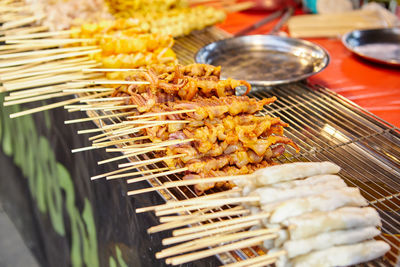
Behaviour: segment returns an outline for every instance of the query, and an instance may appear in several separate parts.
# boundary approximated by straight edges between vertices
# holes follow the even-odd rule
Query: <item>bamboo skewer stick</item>
[[[6,96],[5,99],[7,101],[20,99],[28,97],[31,97],[39,95],[43,95],[48,93],[61,92],[67,86],[64,84],[58,84],[60,85],[55,85],[40,87],[34,89],[30,89],[21,91],[17,91],[15,92],[11,91],[9,96]]]
[[[170,169],[168,167],[164,167],[166,168],[152,169],[148,170],[139,172],[136,172],[136,175],[141,175],[151,173],[153,173],[157,171],[162,171]],[[114,179],[123,178],[118,176],[119,175],[115,175],[113,176],[108,176],[107,175],[106,180],[110,180]]]
[[[170,188],[182,186],[196,185],[197,184],[209,183],[224,182],[229,180],[242,179],[247,179],[251,177],[251,175],[237,175],[237,176],[215,177],[208,178],[194,179],[177,181],[167,182],[160,186],[142,189],[141,189],[134,191],[129,191],[128,194],[132,195],[150,192],[152,191],[163,190]]]
[[[268,217],[269,217],[270,213],[268,212],[261,212],[259,213],[246,216],[242,216],[237,218],[226,220],[221,221],[213,223],[205,224],[197,226],[175,230],[172,233],[173,236],[177,236],[189,234],[202,231],[206,231],[210,229],[217,228],[221,226],[225,226],[249,221],[262,219]]]
[[[66,89],[62,91],[65,92],[82,93],[91,92],[100,92],[113,91],[114,89],[115,88],[99,87],[89,87],[91,88],[86,88],[70,89]],[[73,107],[76,108],[77,108],[77,106]]]
[[[119,113],[107,115],[99,116],[95,117],[91,117],[79,119],[70,120],[64,121],[65,124],[69,124],[85,122],[99,119],[103,119],[115,117],[121,117],[129,115],[127,114],[132,114],[132,112],[125,112],[123,113]]]
[[[33,66],[35,66],[39,64],[35,64],[31,63],[33,64],[28,64],[14,67],[2,68],[0,68],[0,73],[9,73],[11,72],[16,73],[30,71],[30,68]],[[1,49],[1,45],[0,47]]]
[[[234,232],[239,230],[248,228],[260,224],[259,220],[255,220],[247,222],[241,223],[236,224],[213,229],[208,231],[197,232],[193,234],[166,238],[162,240],[162,244],[165,245],[170,245],[195,239],[213,235],[216,234]]]
[[[268,229],[260,229],[258,230],[250,231],[246,231],[237,233],[222,235],[218,235],[187,242],[167,249],[160,252],[156,253],[156,257],[157,259],[169,257],[175,255],[197,250],[200,249],[205,248],[223,243],[235,241],[242,239],[265,234],[270,234]],[[275,234],[276,238],[278,236]]]
[[[259,266],[263,266],[274,263],[278,257],[285,255],[287,252],[282,250],[269,254],[263,255],[237,262],[230,264],[224,266],[227,267],[236,267],[251,266],[255,266],[255,264],[261,263],[263,264]]]
[[[105,137],[98,139],[96,139],[97,138],[102,135],[100,135],[96,136],[95,140],[94,143],[100,142],[108,139],[127,135],[136,133],[143,129],[156,126],[162,125],[165,123],[153,123],[155,124],[150,124],[142,126],[137,127],[133,127],[129,126],[125,128],[122,128],[118,130],[102,134]],[[92,137],[88,139],[91,140],[93,140]],[[112,136],[107,136],[107,135],[111,135]]]
[[[52,31],[40,33],[36,33],[20,35],[13,35],[0,38],[0,41],[14,40],[27,39],[43,38],[48,37],[63,35],[68,35],[77,32],[76,30],[64,30],[60,31]]]
[[[127,182],[128,184],[138,182],[147,180],[163,176],[165,176],[169,175],[183,172],[188,170],[189,169],[185,167],[183,168],[177,169],[168,171],[166,172],[154,174],[137,178],[133,178],[128,180]],[[128,191],[128,196],[132,195],[129,192]]]
[[[227,196],[234,195],[237,196],[237,193],[241,191],[243,189],[239,188],[234,188],[229,190],[211,194],[197,197],[179,201],[170,201],[164,204],[145,208],[143,208],[144,211],[149,211],[149,208],[155,207],[154,208],[150,210],[154,210],[155,212],[159,212],[174,209],[176,208],[190,206],[200,204],[204,202],[210,202],[215,200],[219,200],[226,199]],[[138,209],[139,213],[142,209]],[[175,212],[171,212],[170,214],[174,213]]]
[[[67,109],[72,109],[76,110],[77,109],[80,111],[92,111],[96,110],[109,111],[108,109],[115,108],[122,109],[124,102],[122,101],[117,101],[113,102],[100,103],[97,105],[71,105],[64,107]],[[114,91],[112,90],[104,90],[105,92],[108,91]],[[137,107],[137,105],[129,105],[132,106]],[[120,125],[121,125],[121,123],[117,123]]]
[[[0,30],[5,30],[14,28],[28,24],[38,21],[43,18],[44,18],[45,15],[43,14],[41,15],[37,15],[16,20],[4,23],[0,28]]]
[[[72,93],[52,93],[54,94],[49,94],[33,97],[17,100],[4,102],[3,105],[4,106],[9,106],[19,104],[32,102],[49,99],[67,96],[70,95],[74,94]]]
[[[56,103],[51,104],[23,111],[11,114],[10,113],[10,118],[14,118],[39,112],[63,106],[69,104],[75,103],[80,101],[81,99],[88,98],[105,96],[111,94],[108,92],[104,92],[106,93],[101,93],[84,97],[67,100]]]
[[[174,186],[182,186],[193,185],[201,183],[219,182],[223,182],[231,180],[242,179],[248,179],[254,176],[250,174],[246,174],[248,175],[242,175],[226,176],[220,177],[222,176],[217,177],[213,177],[197,179],[186,180],[182,181],[177,181],[167,182],[163,185],[167,187]]]
[[[176,140],[167,141],[156,143],[152,143],[136,144],[135,148],[128,148],[134,146],[134,145],[127,146],[120,149],[109,149],[105,151],[107,152],[127,152],[132,153],[138,150],[145,149],[149,149],[149,150],[157,148],[163,148],[174,145],[177,145],[193,141],[193,139],[188,139],[180,140],[182,139]]]
[[[55,38],[51,39],[37,39],[31,40],[33,39],[25,40],[8,40],[7,39],[6,44],[31,44],[35,45],[40,44],[47,44],[51,43],[59,45],[69,44],[76,43],[84,43],[93,42],[96,40],[94,39],[72,38],[64,39]]]
[[[72,148],[71,153],[75,153],[82,152],[90,150],[99,149],[103,147],[98,147],[88,146],[90,147],[85,147],[73,149]]]
[[[40,89],[45,88],[47,88],[47,90],[41,90],[35,91],[25,90],[31,92],[26,95],[7,96],[3,99],[6,101],[11,101],[25,99],[31,97],[47,95],[48,94],[62,92],[62,88],[61,85],[57,85],[53,86],[39,87]]]
[[[25,79],[24,81],[8,82],[4,84],[3,85],[6,91],[12,91],[24,89],[33,87],[37,86],[41,86],[55,84],[63,83],[67,81],[72,78],[94,78],[96,77],[90,75],[84,74],[78,74],[74,75],[70,74],[62,74],[57,76],[47,75],[43,76],[43,78],[39,79],[35,79],[38,77],[33,77]],[[33,79],[34,81],[31,80]]]
[[[162,216],[170,214],[176,214],[174,213],[184,212],[197,209],[204,208],[218,207],[226,205],[235,204],[246,202],[256,202],[260,200],[259,197],[235,197],[237,198],[232,198],[220,199],[209,201],[205,201],[201,203],[195,205],[189,206],[180,207],[169,209],[159,211],[155,211],[157,216]]]
[[[188,202],[186,201],[190,201],[193,199],[186,199],[188,200],[174,201],[170,201],[164,204],[152,206],[141,208],[136,209],[136,213],[141,213],[151,211],[158,211],[171,208],[174,207],[178,207],[184,205]],[[210,199],[220,198],[231,194],[235,194],[241,190],[239,188],[235,188],[230,190],[215,193],[198,197],[195,198],[199,201]]]
[[[122,105],[120,106],[116,106],[103,109],[106,111],[113,111],[123,109],[130,109],[137,108],[137,105]]]
[[[199,215],[197,214],[193,216],[187,215],[189,216],[182,216],[183,218],[181,219],[170,221],[156,226],[150,227],[147,231],[149,234],[176,228],[183,226],[201,222],[206,220],[229,216],[233,216],[242,215],[250,212],[249,210],[245,210],[241,209],[237,210],[238,207],[236,207],[231,209],[225,210],[218,212]],[[182,217],[180,216],[175,216],[178,217]]]
[[[166,149],[164,148],[154,148],[148,149],[150,148],[146,148],[142,149],[138,149],[136,152],[132,153],[128,153],[121,156],[119,156],[112,158],[104,160],[98,162],[98,165],[100,165],[111,162],[115,161],[132,157],[139,155],[140,155],[153,151],[161,151]]]
[[[93,144],[93,146],[98,147],[104,147],[119,144],[124,143],[128,143],[136,141],[148,139],[150,137],[148,136],[138,136],[140,137],[136,137],[124,139],[120,139],[112,141],[109,141],[101,143],[97,143]]]
[[[185,113],[195,112],[197,110],[193,109],[189,109],[191,110],[180,110],[164,112],[154,113],[145,114],[141,115],[133,116],[128,117],[128,119],[136,119],[150,117],[160,116],[169,115]]]
[[[35,71],[41,71],[51,69],[60,69],[73,66],[76,66],[88,64],[94,64],[97,62],[92,60],[85,56],[81,57],[75,58],[71,58],[63,59],[55,61],[51,61],[43,63],[38,62],[26,64],[19,66],[14,67],[0,68],[0,72],[2,73],[6,72],[10,73],[17,74],[29,73]]]
[[[141,164],[150,164],[160,162],[165,160],[177,158],[182,157],[187,155],[185,154],[179,154],[175,155],[163,157],[152,159],[142,161],[138,162],[131,162],[123,164],[119,164],[118,167],[121,168],[135,166]]]
[[[259,267],[270,266],[272,264],[276,263],[278,259],[277,258],[274,258],[270,259],[266,259],[266,260],[251,264],[250,266],[253,267]]]
[[[209,220],[209,219],[200,215],[199,216],[198,218],[192,218],[188,219],[185,221],[174,222],[166,223],[149,228],[147,231],[150,234],[168,230],[178,228],[184,226],[202,222],[203,221]],[[237,212],[238,211],[234,212],[237,213]]]
[[[95,64],[85,65],[81,66],[83,65],[72,67],[67,67],[60,69],[50,69],[42,71],[30,72],[31,73],[28,72],[20,74],[6,75],[2,75],[0,76],[0,80],[5,81],[13,80],[18,79],[34,76],[46,74],[51,74],[58,73],[62,74],[67,73],[80,71],[83,66],[95,66],[101,64],[99,63],[93,63]]]
[[[106,98],[92,99],[85,99],[81,101],[81,103],[96,102],[111,101],[115,101],[119,100],[120,101],[130,99],[130,97],[110,97]]]
[[[144,126],[142,126],[133,128],[130,126],[124,127],[126,128],[121,128],[118,130],[114,132],[113,131],[104,133],[99,135],[94,136],[89,138],[89,140],[94,140],[93,143],[95,143],[102,142],[106,140],[110,140],[113,138],[124,136],[126,136],[130,134],[134,134],[138,132],[142,129],[154,126],[155,125],[150,126],[146,125]],[[101,138],[98,138],[102,136],[105,136]],[[117,132],[118,132],[118,134],[114,133]]]
[[[100,128],[103,130],[108,130],[112,128],[113,129],[114,129],[114,133],[118,133],[121,129],[119,130],[114,128],[128,127],[130,127],[128,124],[128,126],[122,122],[118,122],[118,123],[111,124],[109,125],[105,125],[102,127]],[[146,118],[142,119],[142,121],[149,121],[153,119],[151,118]],[[116,126],[118,127],[115,127]]]
[[[91,177],[91,180],[93,180],[106,177],[112,175],[126,171],[134,169],[138,169],[139,167],[143,167],[148,165],[148,163],[140,163],[140,164],[133,166],[132,166],[125,168],[118,169],[113,171],[102,174],[95,176]],[[138,173],[140,174],[139,171]]]
[[[78,83],[82,85],[95,85],[108,84],[127,85],[135,85],[146,84],[150,84],[149,82],[141,81],[134,81],[116,80],[94,80],[88,81],[82,80],[79,80],[68,83],[69,84],[73,84]]]
[[[235,242],[225,245],[201,251],[174,257],[172,258],[168,258],[166,261],[167,264],[177,265],[196,260],[221,253],[230,251],[243,248],[257,245],[263,242],[263,241],[276,238],[276,234],[263,234],[265,235],[258,236]],[[272,257],[277,259],[277,256]]]
[[[123,178],[132,176],[136,176],[140,175],[136,172],[132,172],[128,173],[120,174],[108,176],[106,177],[107,181],[108,179],[112,179]],[[149,173],[152,172],[160,171],[160,172],[165,170],[169,170],[169,167],[164,167],[166,168],[162,168],[155,170],[156,169],[151,169]]]
[[[9,30],[4,31],[4,34],[7,35],[15,35],[28,34],[47,31],[50,29],[46,26],[32,26],[30,27],[26,27]]]
[[[114,137],[112,136],[106,136],[112,134],[112,132],[106,132],[104,133],[90,137],[89,136],[89,141],[93,141],[95,143],[101,142],[106,140],[108,139],[110,140]],[[92,129],[88,129],[90,130],[84,130],[78,131],[78,134],[88,133],[88,131],[89,131],[93,132],[94,130],[101,131],[103,130]],[[130,129],[131,127],[129,126],[124,128],[122,129]],[[105,136],[108,138],[100,138],[103,137]],[[120,128],[119,126],[116,128]]]
[[[133,121],[124,121],[121,123],[125,125],[148,124],[152,124],[156,123],[165,124],[173,124],[177,123],[179,124],[184,123],[188,123],[191,121],[183,120],[149,120],[137,120]]]
[[[90,68],[88,69],[83,69],[83,72],[120,72],[137,71],[147,71],[144,69],[128,69],[110,68]]]
[[[224,212],[228,212],[245,211],[247,212],[248,211],[241,206],[238,206],[224,210],[211,213],[205,213],[213,209],[206,209],[206,212],[201,212],[202,210],[188,214],[188,215],[169,216],[165,216],[159,217],[160,224],[161,223],[166,223],[175,222],[184,221],[188,219],[195,218],[199,216],[214,214],[220,214]]]
[[[180,144],[194,141],[193,137],[189,139],[177,139],[164,141],[156,143],[148,143],[132,145],[124,147],[123,148],[123,149],[130,150],[134,149],[139,148],[142,146],[147,147],[160,147],[176,145]]]
[[[0,62],[0,67],[7,67],[16,66],[29,63],[42,62],[50,61],[60,59],[72,57],[76,57],[85,55],[92,54],[99,52],[101,52],[101,49],[94,49],[92,50],[87,50],[78,52],[74,52],[61,54],[48,56],[46,57],[42,57],[26,59],[18,60],[10,60],[6,62]]]
[[[99,108],[109,105],[118,105],[123,104],[123,101],[110,101],[106,103],[103,102],[91,104],[85,105],[68,105],[68,112],[84,111],[97,110],[102,110]],[[76,108],[69,108],[72,106],[76,106]],[[114,92],[112,91],[114,90],[107,91],[111,93]],[[86,110],[90,108],[92,109],[88,110]]]
[[[149,137],[137,137],[135,138],[121,139],[113,141],[106,142],[102,143],[96,144],[96,146],[91,145],[93,146],[79,148],[71,150],[72,153],[75,153],[90,150],[103,148],[109,146],[116,145],[122,143],[134,141],[139,140],[146,139]],[[141,138],[143,139],[138,139]]]
[[[78,130],[77,134],[84,134],[98,132],[102,132],[106,129],[104,127],[102,128],[97,128],[82,130]],[[99,138],[108,134],[110,133],[108,132],[98,135],[94,136],[93,136],[89,138],[90,141],[95,140],[93,139]],[[115,126],[113,127],[107,128],[107,130],[110,130],[114,128],[120,128],[120,125],[106,125],[109,126]],[[128,128],[127,126],[126,128]],[[96,138],[94,138],[95,136]]]
[[[40,55],[53,54],[57,54],[69,52],[83,51],[86,50],[92,50],[97,48],[97,46],[82,46],[78,47],[64,48],[59,48],[40,50],[26,52],[10,53],[4,55],[0,55],[0,59],[5,59],[23,57],[27,57]]]
[[[133,167],[129,167],[121,169],[120,169],[113,171],[98,175],[94,176],[89,179],[94,180],[106,177],[109,175],[113,175],[114,174],[123,172],[129,170],[135,169],[141,166],[131,166]]]

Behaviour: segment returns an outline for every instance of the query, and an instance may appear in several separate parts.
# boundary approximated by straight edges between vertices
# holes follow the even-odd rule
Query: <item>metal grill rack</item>
[[[345,180],[349,186],[355,186],[359,187],[364,197],[369,201],[370,205],[378,210],[383,222],[381,239],[390,244],[392,248],[385,262],[376,261],[368,265],[395,265],[399,263],[400,226],[400,130],[335,93],[321,86],[304,83],[298,83],[270,88],[256,86],[250,96],[258,98],[277,96],[278,101],[264,109],[263,114],[279,117],[291,126],[286,130],[286,135],[294,140],[301,147],[301,151],[298,155],[290,151],[280,158],[281,162],[306,161],[332,161],[342,167],[340,174]],[[207,31],[191,35],[177,40],[175,47],[179,59],[186,64],[192,62],[195,52],[206,44],[230,36],[226,33],[215,28],[211,28]]]
[[[279,117],[290,125],[286,130],[286,135],[302,148],[298,155],[290,148],[279,159],[282,163],[298,161],[331,161],[343,168],[340,174],[349,186],[355,186],[359,187],[364,197],[369,201],[370,205],[378,210],[383,222],[381,239],[390,244],[392,248],[385,259],[377,260],[363,265],[366,266],[394,266],[399,263],[400,243],[400,130],[326,88],[305,83],[297,83],[287,85],[271,87],[254,87],[250,96],[258,98],[277,96],[278,100],[273,104],[265,108],[260,114]],[[229,37],[227,33],[214,27],[177,39],[174,49],[181,64],[188,64],[193,62],[195,52],[204,45],[213,41]],[[222,263],[226,264],[258,255],[264,253],[260,248],[248,248],[218,255]],[[181,187],[159,192],[165,200],[190,198],[197,196],[190,187]],[[175,174],[164,177],[154,178],[149,182],[154,186],[160,185],[164,182],[180,179]],[[101,124],[118,123],[118,119],[112,119],[97,122]],[[133,160],[141,160],[155,157],[150,154]],[[146,167],[151,169],[162,166],[162,163]]]

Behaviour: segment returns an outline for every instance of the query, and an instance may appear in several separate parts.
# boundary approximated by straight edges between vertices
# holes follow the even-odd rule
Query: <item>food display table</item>
[[[101,165],[96,163],[110,156],[103,150],[93,150],[72,154],[70,150],[90,146],[87,135],[78,135],[76,131],[97,127],[90,122],[65,126],[64,121],[82,118],[86,114],[78,112],[71,113],[61,108],[10,120],[9,115],[34,106],[30,104],[3,107],[5,93],[0,93],[0,203],[19,231],[25,243],[42,266],[111,266],[166,266],[165,260],[156,260],[154,254],[163,248],[161,240],[171,235],[170,231],[149,235],[146,229],[159,223],[153,212],[136,214],[135,209],[165,202],[157,192],[130,197],[126,196],[128,188],[124,180],[107,181],[103,179],[91,181],[90,177],[115,170],[118,164],[114,162]],[[293,161],[301,160],[308,161],[337,160],[345,168],[349,178],[367,169],[365,186],[369,187],[369,180],[375,177],[375,165],[368,165],[365,160],[370,155],[378,155],[387,168],[379,174],[388,181],[392,173],[386,170],[398,167],[398,162],[388,160],[393,155],[398,155],[400,116],[400,70],[366,62],[356,57],[344,48],[339,39],[310,39],[325,48],[331,56],[330,64],[325,70],[309,79],[310,83],[327,87],[387,121],[387,125],[351,105],[333,93],[298,83],[254,95],[261,98],[276,95],[281,99],[288,91],[294,99],[307,100],[300,104],[311,111],[308,121],[302,119],[301,109],[297,109],[296,103],[288,103],[275,109],[269,107],[268,112],[288,120],[293,130],[287,134],[298,141],[304,152],[300,158],[288,158]],[[234,33],[264,17],[267,13],[240,12],[229,14],[226,22],[217,26],[227,32]],[[215,256],[181,266],[220,266],[220,262]],[[397,199],[398,195],[382,186],[368,201],[384,195],[390,204],[393,198]],[[349,164],[346,159],[354,155],[360,164],[354,167]],[[251,33],[265,34],[272,25],[267,25]],[[191,48],[200,45],[192,35],[187,43]],[[149,187],[147,181],[135,183],[134,189]],[[332,122],[332,126],[319,123],[324,115]],[[189,60],[193,60],[192,53],[181,54]],[[317,107],[321,112],[312,113],[311,107]],[[391,216],[397,215],[390,210],[383,210]],[[183,47],[185,43],[177,40],[177,45]],[[393,231],[386,231],[389,237],[394,236]],[[318,103],[308,106],[316,98]],[[315,125],[306,125],[310,120]],[[45,100],[50,104],[56,100]],[[224,38],[223,32],[218,38]]]

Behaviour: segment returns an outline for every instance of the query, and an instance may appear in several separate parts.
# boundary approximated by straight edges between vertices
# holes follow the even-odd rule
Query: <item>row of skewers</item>
[[[357,264],[381,257],[391,249],[386,242],[374,240],[380,233],[381,220],[377,211],[369,206],[357,187],[348,187],[337,174],[341,168],[331,162],[303,163],[298,162],[280,165],[257,170],[253,174],[247,175],[213,178],[205,178],[206,181],[214,182],[220,179],[231,179],[238,186],[231,190],[198,198],[179,201],[170,201],[163,205],[141,208],[137,212],[155,211],[161,223],[148,229],[149,234],[174,229],[171,236],[162,241],[164,245],[175,245],[156,253],[156,258],[166,258],[168,264],[176,265],[233,250],[262,244],[268,253],[235,263],[226,265],[231,267],[248,266],[264,266],[272,264],[279,267],[300,266],[345,266]],[[171,182],[176,186],[187,185],[189,181]],[[227,205],[231,206],[227,209],[216,209]],[[188,224],[192,225],[188,228],[180,228]],[[192,185],[200,182],[191,180]],[[175,213],[181,214],[175,217]]]
[[[235,95],[236,87],[245,87],[247,94],[251,88],[248,82],[229,79],[220,81],[220,68],[208,65],[194,64],[186,66],[177,65],[171,48],[173,41],[171,37],[143,32],[142,25],[133,20],[124,20],[117,23],[108,21],[86,24],[68,31],[48,33],[34,26],[21,27],[36,21],[32,18],[6,25],[2,28],[7,44],[1,49],[0,74],[4,91],[11,91],[4,105],[12,105],[79,94],[79,97],[12,114],[12,118],[63,106],[69,111],[100,112],[105,113],[67,122],[67,124],[87,121],[102,122],[100,127],[80,130],[79,134],[100,133],[88,138],[94,143],[90,147],[78,148],[74,152],[102,148],[111,153],[118,152],[123,154],[99,162],[99,164],[129,159],[128,163],[120,163],[118,169],[92,178],[126,179],[129,184],[173,174],[181,174],[182,180],[164,183],[159,186],[129,191],[127,195],[132,195],[182,186],[193,186],[198,196],[209,190],[228,190],[180,202],[167,203],[157,207],[144,208],[137,211],[155,210],[164,224],[151,228],[149,233],[209,221],[204,225],[176,230],[173,237],[164,241],[165,245],[189,241],[163,251],[156,257],[170,257],[166,263],[179,264],[223,252],[255,245],[265,241],[265,248],[272,250],[266,255],[238,263],[234,266],[262,266],[273,263],[283,266],[310,266],[325,262],[327,266],[353,264],[379,257],[388,251],[388,245],[379,241],[364,241],[379,234],[375,227],[380,225],[380,218],[372,208],[353,208],[367,204],[355,188],[347,188],[338,176],[314,177],[319,174],[336,174],[339,168],[330,164],[288,167],[278,165],[275,159],[281,156],[289,145],[295,152],[300,150],[292,140],[284,136],[284,128],[289,126],[278,118],[256,115],[264,106],[275,102],[276,98],[259,100]],[[156,50],[168,55],[169,61],[159,60]],[[209,219],[220,219],[226,217],[240,217],[210,224]],[[241,205],[213,212],[217,208],[233,204]],[[190,212],[183,216],[165,216],[182,212]],[[194,251],[214,245],[212,250]],[[338,253],[341,257],[328,257],[332,253]],[[150,60],[140,62],[141,55]],[[161,167],[153,167],[157,163],[166,163]]]
[[[22,1],[5,1],[1,4],[2,22],[8,22],[12,20],[28,20],[36,26],[45,30],[56,31],[65,30],[74,26],[78,26],[86,22],[93,23],[98,23],[102,21],[112,21],[116,19],[129,19],[133,18],[141,24],[146,31],[154,33],[167,34],[171,34],[175,36],[181,36],[189,33],[194,30],[202,29],[224,20],[226,16],[226,12],[233,12],[249,8],[253,6],[252,2],[238,3],[234,0],[210,1],[197,1],[196,3],[188,1],[136,1],[129,0],[115,1],[92,0],[80,1],[74,0],[64,1],[34,0],[26,0]],[[199,15],[203,16],[203,20],[196,19]]]

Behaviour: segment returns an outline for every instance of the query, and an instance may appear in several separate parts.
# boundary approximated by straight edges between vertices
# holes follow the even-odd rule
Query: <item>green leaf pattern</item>
[[[22,110],[19,106],[10,106],[12,107],[0,108],[0,133],[1,147],[4,153],[8,156],[13,157],[15,165],[19,167],[28,180],[28,184],[31,194],[36,201],[37,206],[40,212],[48,215],[54,230],[61,236],[65,236],[66,232],[65,227],[64,220],[69,219],[71,244],[70,251],[71,265],[75,267],[87,266],[96,267],[100,265],[99,262],[96,229],[91,202],[85,197],[83,210],[81,213],[75,204],[76,199],[73,181],[68,171],[61,163],[57,162],[53,151],[47,138],[43,136],[39,136],[32,116],[25,116],[21,118],[13,119],[9,119],[9,114]],[[109,263],[110,267],[115,266],[127,267],[120,249],[116,246],[116,260],[110,256]],[[45,123],[48,128],[51,126],[51,121],[48,113],[45,113]],[[0,93],[0,105],[2,106],[4,95]]]

